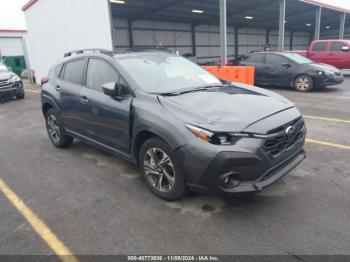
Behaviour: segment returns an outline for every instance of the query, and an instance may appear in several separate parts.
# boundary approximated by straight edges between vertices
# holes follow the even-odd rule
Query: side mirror
[[[111,82],[113,83],[107,83],[102,86],[103,92],[107,95],[118,101],[122,100],[122,98],[119,93],[120,93],[119,91],[118,84],[115,82]]]
[[[341,50],[346,52],[350,50],[350,47],[348,46],[342,46]]]
[[[8,69],[11,73],[13,71],[12,68],[13,67],[8,67]]]
[[[288,63],[282,63],[282,66],[286,68],[288,68],[292,66]]]

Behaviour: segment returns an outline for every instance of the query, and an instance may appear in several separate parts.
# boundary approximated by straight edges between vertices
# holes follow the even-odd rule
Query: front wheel
[[[26,98],[25,97],[25,95],[24,90],[23,92],[16,95],[16,97],[18,100]]]
[[[312,78],[310,76],[306,75],[301,75],[297,77],[296,78],[294,82],[294,88],[298,91],[304,92],[308,92],[312,90],[314,86],[314,82]]]
[[[166,200],[176,200],[182,197],[186,191],[185,180],[180,168],[176,162],[172,149],[164,142],[157,138],[151,138],[145,142],[140,151],[139,158],[139,162],[145,179],[147,184],[153,193],[159,197]]]
[[[64,128],[61,122],[58,114],[55,110],[51,109],[46,113],[46,125],[48,134],[50,139],[54,146],[58,147],[59,148],[64,148],[69,147],[72,143],[73,142],[73,138],[65,134]]]

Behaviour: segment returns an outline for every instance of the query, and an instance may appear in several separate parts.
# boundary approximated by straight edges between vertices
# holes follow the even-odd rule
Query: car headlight
[[[13,75],[10,79],[10,82],[13,82],[11,83],[15,82],[20,81],[20,79],[17,75]]]
[[[218,145],[230,145],[234,144],[239,140],[244,137],[250,137],[250,135],[249,134],[239,133],[232,133],[218,132],[214,132],[195,126],[186,123],[186,127],[197,137],[207,142]]]
[[[322,70],[314,70],[315,73],[319,75],[323,75],[322,76],[326,75],[326,72]]]
[[[332,71],[324,70],[314,70],[315,73],[322,76],[325,76],[328,75],[326,76],[331,75],[334,73]]]

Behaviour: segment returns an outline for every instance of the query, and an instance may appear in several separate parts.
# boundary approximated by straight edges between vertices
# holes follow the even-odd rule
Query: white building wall
[[[110,19],[109,8],[109,1],[97,0],[62,0],[58,1],[50,0],[40,0],[25,11],[25,16],[28,33],[27,33],[29,49],[29,59],[38,79],[48,74],[49,69],[55,62],[63,57],[64,53],[73,50],[88,48],[100,48],[112,50],[112,43]]]

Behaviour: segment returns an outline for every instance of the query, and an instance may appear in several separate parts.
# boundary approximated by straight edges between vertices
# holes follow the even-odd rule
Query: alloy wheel
[[[144,159],[144,170],[146,177],[152,186],[158,191],[166,193],[172,190],[175,184],[175,170],[172,162],[170,158],[163,150],[156,148],[150,148],[146,153]]]
[[[57,119],[53,114],[49,114],[47,118],[47,124],[48,132],[50,137],[53,141],[55,143],[59,143],[60,139],[60,132],[58,124]]]

